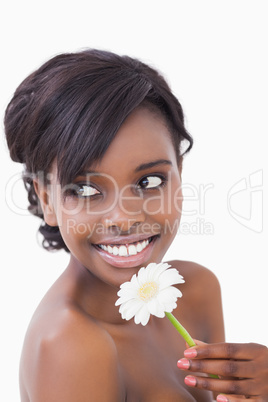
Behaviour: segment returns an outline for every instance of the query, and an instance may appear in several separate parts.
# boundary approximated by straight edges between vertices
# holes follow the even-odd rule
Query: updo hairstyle
[[[33,178],[42,171],[44,183],[54,160],[57,160],[58,177],[62,186],[72,182],[77,175],[92,163],[102,158],[123,122],[134,109],[141,105],[150,106],[165,118],[171,133],[178,160],[191,149],[193,141],[184,126],[184,118],[181,106],[164,79],[156,70],[138,60],[125,56],[120,56],[107,51],[90,49],[74,53],[62,54],[55,56],[26,78],[17,89],[6,110],[5,117],[5,131],[11,159],[24,165],[23,180],[28,193],[29,211],[43,220],[39,229],[44,238],[43,247],[48,250],[57,250],[62,248],[69,252],[62,238],[58,227],[51,227],[44,222],[43,215],[33,184]],[[189,147],[182,151],[182,144],[186,140]]]

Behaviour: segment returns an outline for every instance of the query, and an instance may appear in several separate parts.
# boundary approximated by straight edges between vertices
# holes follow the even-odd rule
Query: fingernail
[[[228,402],[228,399],[223,395],[218,395],[216,401],[219,402]]]
[[[195,349],[190,349],[192,348],[185,350],[184,352],[184,356],[188,358],[193,358],[197,356],[197,350]]]
[[[177,367],[183,369],[189,369],[190,365],[190,364],[189,360],[188,360],[184,358],[180,359],[177,363]]]
[[[184,380],[185,384],[191,387],[195,387],[197,382],[195,377],[191,376],[186,376]]]

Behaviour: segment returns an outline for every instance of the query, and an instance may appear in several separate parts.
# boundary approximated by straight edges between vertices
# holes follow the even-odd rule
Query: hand
[[[201,389],[214,391],[216,393],[222,393],[225,395],[218,395],[217,402],[235,402],[245,398],[251,401],[268,402],[268,347],[261,345],[252,343],[244,344],[223,343],[213,344],[205,344],[199,341],[195,341],[197,346],[185,350],[183,359],[179,360],[178,367],[185,370],[189,370],[195,373],[217,374],[220,377],[218,379],[194,375],[186,376],[185,381],[186,385]]]

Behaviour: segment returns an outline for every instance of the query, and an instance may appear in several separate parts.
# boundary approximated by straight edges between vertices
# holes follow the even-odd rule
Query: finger
[[[240,395],[226,395],[220,394],[219,396],[218,394],[216,401],[219,402],[241,402],[241,400],[245,401],[252,401],[256,402],[257,401],[262,402],[262,401],[259,396],[253,397],[247,397]]]
[[[207,345],[207,344],[201,341],[194,339],[193,340],[196,345]],[[186,341],[186,348],[189,349],[190,347]]]
[[[267,354],[267,350],[266,346],[256,344],[252,343],[247,344],[229,343],[219,343],[215,344],[204,344],[195,346],[184,351],[184,355],[185,357],[201,359],[208,358],[214,359],[215,358],[245,360],[250,360],[262,355],[264,352],[264,348]]]
[[[211,360],[207,359],[203,360],[199,359],[192,359],[181,358],[177,363],[178,368],[185,370],[190,370],[194,372],[200,372],[210,374],[214,374],[220,376],[226,377],[247,378],[254,378],[258,370],[257,364],[253,361],[247,362],[249,361],[223,360],[216,360],[218,359]]]
[[[200,389],[223,393],[233,395],[239,395],[258,396],[258,389],[256,389],[256,385],[254,381],[246,379],[247,380],[235,380],[213,379],[206,377],[201,377],[189,375],[185,377],[184,381],[186,385]]]
[[[198,339],[193,339],[194,342],[196,346],[201,345],[207,345],[207,343],[200,341],[196,340]],[[195,346],[189,346],[187,342],[185,342],[185,345],[186,349],[193,348],[195,348]]]

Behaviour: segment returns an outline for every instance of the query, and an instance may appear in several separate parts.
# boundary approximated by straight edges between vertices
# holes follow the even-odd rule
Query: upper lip
[[[138,242],[148,239],[154,236],[156,236],[156,234],[151,234],[149,235],[131,235],[119,236],[117,237],[115,236],[108,238],[103,239],[101,242],[97,243],[94,244],[96,245],[100,245],[119,244],[126,244]]]

